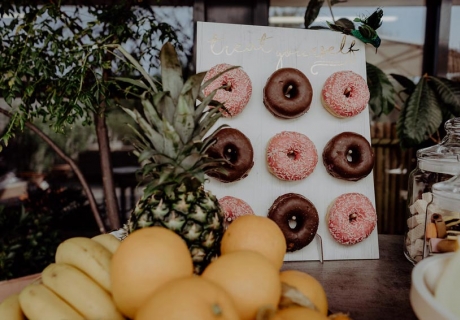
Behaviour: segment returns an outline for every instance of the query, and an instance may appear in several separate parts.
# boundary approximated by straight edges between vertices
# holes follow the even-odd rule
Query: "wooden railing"
[[[378,218],[378,233],[385,234],[404,234],[408,179],[410,171],[414,168],[415,163],[414,153],[412,149],[404,150],[400,147],[396,132],[395,124],[387,122],[377,122],[371,125],[371,142],[375,155],[374,176],[374,180],[376,203],[376,210]]]

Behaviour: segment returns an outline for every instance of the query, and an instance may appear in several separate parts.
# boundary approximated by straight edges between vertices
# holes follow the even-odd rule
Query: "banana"
[[[110,278],[110,266],[112,255],[112,253],[101,244],[89,238],[83,237],[72,237],[60,243],[56,251],[55,258],[55,263],[61,263],[68,264],[77,268],[85,273],[103,288],[109,292],[111,292]]]
[[[52,291],[43,284],[41,283],[32,283],[25,287],[19,294],[19,302],[22,310],[28,320],[64,320],[62,319],[71,320],[84,320],[85,318]]]
[[[25,317],[21,309],[19,302],[19,294],[12,294],[0,303],[0,319],[11,320],[25,320]]]
[[[113,254],[119,246],[121,243],[121,241],[113,235],[109,233],[105,233],[107,234],[102,234],[92,237],[91,239],[101,244]]]
[[[110,294],[83,272],[72,266],[60,263],[52,263],[45,268],[42,272],[42,279],[43,283],[87,319],[92,320],[124,320],[123,316],[117,309]]]

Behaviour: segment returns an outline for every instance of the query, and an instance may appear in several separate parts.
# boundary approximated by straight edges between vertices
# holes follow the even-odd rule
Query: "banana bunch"
[[[102,234],[92,238],[76,237],[65,240],[58,246],[55,256],[55,262],[47,266],[42,272],[40,278],[27,286],[18,294],[13,294],[0,303],[0,319],[17,320],[65,320],[125,320],[125,318],[117,308],[112,298],[110,280],[110,266],[112,255],[120,244],[119,240],[111,234]]]

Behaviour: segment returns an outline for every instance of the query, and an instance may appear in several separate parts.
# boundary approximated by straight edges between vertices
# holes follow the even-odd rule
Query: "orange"
[[[313,320],[328,320],[329,318],[321,313],[317,311],[308,308],[302,307],[291,307],[277,311],[275,317],[271,320],[306,320],[304,319]]]
[[[193,262],[188,248],[184,240],[178,235],[172,231],[162,227],[149,227],[141,229],[135,231],[122,241],[112,258],[111,269],[111,276],[112,292],[114,300],[119,310],[127,317],[133,318],[138,309],[157,288],[169,281],[193,274]]]
[[[281,281],[295,288],[305,295],[318,309],[320,313],[324,315],[328,315],[328,304],[326,295],[325,291],[323,287],[317,279],[307,273],[296,270],[286,270],[279,273]]]
[[[341,312],[337,312],[339,313],[335,313],[328,316],[329,320],[352,320],[349,315]]]
[[[259,253],[252,251],[245,251],[241,250],[225,254],[221,256],[209,264],[202,274],[203,278],[210,280],[216,283],[229,293],[235,303],[239,316],[243,320],[254,319],[259,308],[263,306],[268,306],[277,307],[281,293],[281,285],[279,271],[268,259]],[[241,218],[240,216],[235,222]]]
[[[268,258],[274,264],[276,268],[280,269],[283,263],[286,252],[286,241],[283,233],[276,223],[268,217],[253,215],[246,215],[240,217],[231,223],[224,233],[221,243],[221,254],[224,255],[228,253],[243,250],[250,250],[258,252]]]
[[[169,320],[181,320],[185,319],[190,320],[239,320],[238,314],[232,299],[226,291],[216,284],[199,276],[191,276],[170,281],[156,290],[139,309],[134,320],[150,320],[154,319]]]

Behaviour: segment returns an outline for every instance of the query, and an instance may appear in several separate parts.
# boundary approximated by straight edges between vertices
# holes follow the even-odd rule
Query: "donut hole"
[[[232,92],[232,87],[231,83],[225,81],[221,83],[221,88],[226,91],[231,92]]]
[[[292,216],[288,219],[288,224],[290,229],[295,230],[297,226],[297,217],[294,215]]]
[[[287,157],[292,160],[296,160],[297,156],[297,153],[293,150],[289,151],[288,150]]]
[[[287,225],[291,231],[296,232],[298,232],[304,228],[305,224],[304,212],[297,208],[289,211],[285,219],[287,218]]]
[[[347,162],[352,163],[359,163],[361,158],[361,153],[359,149],[355,147],[353,148],[348,149],[346,156]]]
[[[283,93],[286,98],[291,99],[295,98],[298,94],[299,93],[297,87],[293,84],[291,83],[287,83],[283,88]]]
[[[347,87],[344,91],[344,93],[343,93],[347,99],[348,98],[351,97],[353,89],[352,91],[352,87]]]
[[[224,159],[225,159],[233,164],[234,163],[237,161],[238,155],[237,149],[235,145],[231,144],[226,144],[223,150],[223,155]]]
[[[353,212],[349,214],[349,222],[352,223],[356,222],[358,216],[356,212]]]

